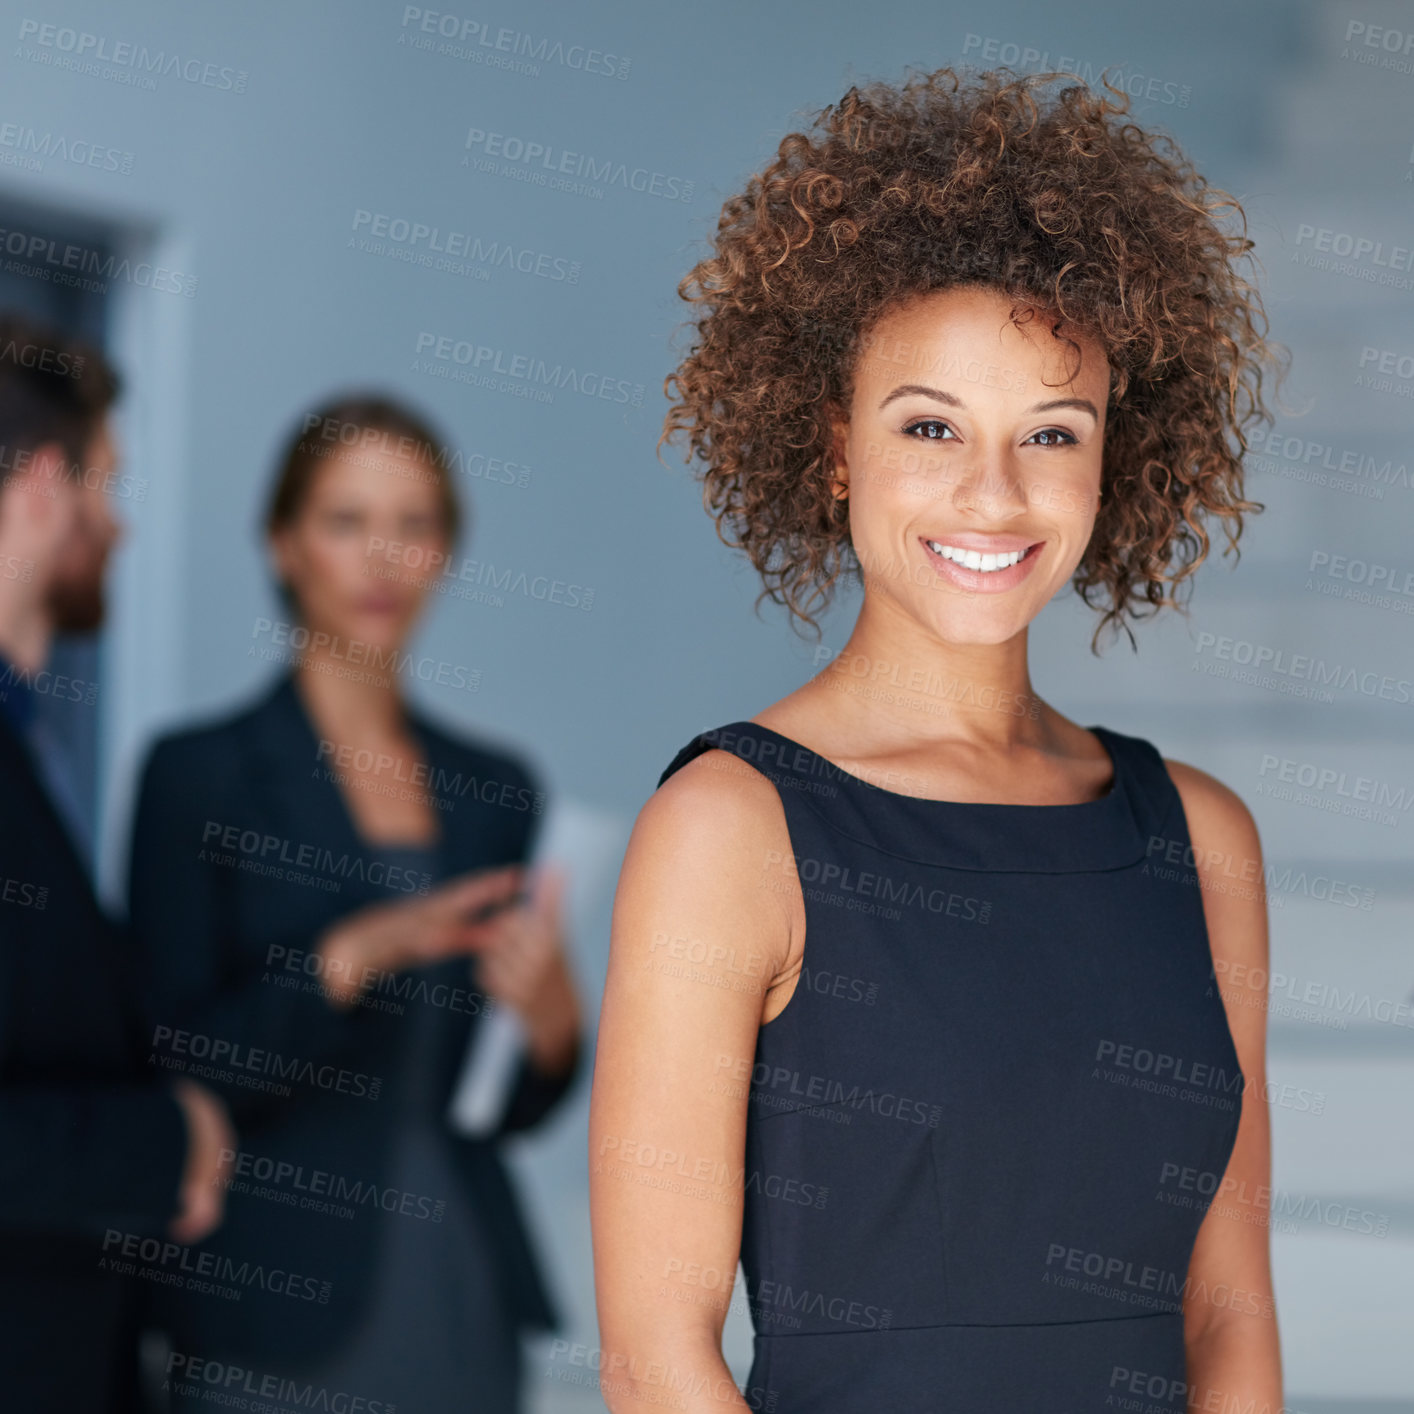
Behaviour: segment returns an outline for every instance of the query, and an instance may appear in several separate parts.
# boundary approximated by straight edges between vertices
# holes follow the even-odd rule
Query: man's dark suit
[[[131,1408],[135,1363],[134,1310],[141,1288],[115,1266],[112,1233],[161,1235],[174,1212],[187,1144],[185,1121],[167,1083],[144,1066],[127,945],[95,901],[84,866],[42,786],[34,761],[5,712],[0,712],[0,1408],[94,1414]]]
[[[157,1052],[226,1096],[252,1164],[289,1166],[263,1196],[231,1191],[224,1225],[205,1246],[233,1271],[281,1269],[315,1281],[325,1299],[293,1299],[251,1287],[238,1301],[156,1287],[179,1353],[244,1361],[257,1370],[296,1371],[335,1348],[355,1324],[371,1292],[379,1222],[417,1221],[416,1215],[390,1218],[354,1198],[357,1216],[347,1222],[295,1204],[337,1183],[364,1196],[387,1185],[400,1099],[390,1088],[409,1027],[426,1028],[433,1064],[421,1079],[416,1100],[438,1115],[447,1107],[479,1010],[466,958],[398,974],[373,1005],[340,1010],[318,993],[317,942],[331,922],[367,904],[413,896],[379,869],[380,850],[360,840],[336,782],[337,754],[320,742],[288,676],[258,704],[224,720],[159,741],[144,771],[133,835],[130,899],[134,935],[148,953],[149,1015]],[[424,790],[438,799],[441,834],[433,879],[526,859],[544,801],[530,772],[517,758],[453,738],[415,712],[410,719],[431,775],[424,781],[385,776],[390,788]],[[507,1311],[517,1325],[550,1327],[556,1319],[509,1177],[493,1141],[444,1133],[445,1150],[493,1248]],[[548,1078],[523,1061],[498,1134],[535,1124],[565,1094],[574,1073]],[[288,1095],[266,1089],[267,1079],[288,1086]],[[380,1099],[369,1094],[374,1079],[384,1084]]]

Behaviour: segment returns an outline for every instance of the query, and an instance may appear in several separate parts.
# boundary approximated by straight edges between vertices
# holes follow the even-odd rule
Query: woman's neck
[[[406,733],[406,711],[395,675],[370,669],[362,678],[338,675],[341,665],[325,655],[311,652],[304,655],[295,673],[295,687],[306,710],[321,736],[339,743],[359,744],[398,738]]]
[[[946,742],[964,738],[1001,747],[1045,737],[1048,709],[1034,691],[1029,674],[1026,628],[1005,642],[993,644],[953,644],[942,641],[909,616],[884,609],[872,611],[868,600],[845,646],[800,693],[827,708],[833,731],[854,742]]]

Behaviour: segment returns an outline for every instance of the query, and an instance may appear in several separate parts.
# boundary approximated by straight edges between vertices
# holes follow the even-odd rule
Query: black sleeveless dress
[[[712,747],[733,753],[777,784],[789,829],[792,856],[762,861],[762,888],[787,890],[797,875],[807,914],[803,969],[784,1011],[760,1028],[753,1063],[720,1057],[717,1080],[748,1094],[742,1263],[755,1337],[746,1401],[773,1414],[1066,1414],[1134,1408],[1183,1414],[1186,1392],[1182,1308],[1194,1238],[1234,1145],[1245,1086],[1214,975],[1183,805],[1155,747],[1143,739],[1092,726],[1113,760],[1114,784],[1098,801],[1052,806],[958,803],[911,797],[873,786],[773,730],[744,720],[694,737],[659,780]]]

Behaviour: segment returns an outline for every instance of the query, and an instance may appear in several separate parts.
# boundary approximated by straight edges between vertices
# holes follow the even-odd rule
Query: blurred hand
[[[318,948],[323,962],[321,979],[340,1004],[351,1006],[365,986],[385,974],[477,950],[488,941],[487,924],[474,921],[479,910],[503,905],[513,898],[521,883],[522,866],[509,865],[465,874],[421,896],[367,906],[337,921],[324,935]]]
[[[184,1114],[188,1133],[187,1156],[179,1193],[179,1211],[168,1227],[171,1238],[184,1244],[198,1243],[218,1227],[224,1215],[226,1184],[237,1145],[236,1137],[225,1103],[210,1090],[195,1081],[180,1079],[174,1085],[175,1097]]]
[[[476,957],[476,973],[480,988],[517,1012],[526,1027],[528,1046],[538,1069],[553,1076],[569,1068],[580,1026],[579,1004],[564,948],[561,902],[565,882],[562,870],[546,865],[533,872],[529,900],[487,921]]]

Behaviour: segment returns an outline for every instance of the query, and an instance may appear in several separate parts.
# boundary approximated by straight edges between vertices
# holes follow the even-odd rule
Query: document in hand
[[[562,904],[566,935],[571,947],[576,936],[582,936],[624,845],[624,828],[616,817],[552,795],[530,866],[556,864],[565,874]],[[473,1026],[461,1072],[447,1112],[448,1125],[455,1131],[472,1137],[491,1132],[509,1100],[511,1086],[524,1049],[524,1029],[518,1016],[510,1006],[497,1006]]]

